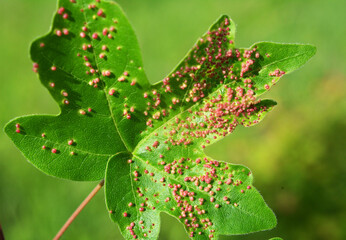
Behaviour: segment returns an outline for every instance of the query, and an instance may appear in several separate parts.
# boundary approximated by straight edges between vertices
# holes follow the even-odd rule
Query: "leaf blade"
[[[257,49],[260,56],[257,62],[259,68],[261,69],[256,77],[253,78],[254,85],[257,89],[257,97],[263,94],[276,84],[281,77],[286,74],[293,72],[301,67],[313,57],[316,53],[316,47],[312,45],[306,44],[287,44],[271,42],[260,42],[253,45],[248,49]]]
[[[143,160],[137,157],[131,158],[132,162],[128,162],[130,155],[126,159],[112,158],[108,164],[105,184],[106,198],[108,208],[111,212],[111,218],[119,224],[126,239],[132,238],[131,229],[134,235],[140,239],[144,237],[151,239],[156,239],[158,234],[157,227],[159,223],[159,213],[162,211],[174,216],[181,221],[189,234],[194,232],[193,236],[197,239],[209,239],[209,235],[213,235],[216,239],[219,234],[241,234],[273,228],[276,224],[275,216],[265,203],[259,193],[252,187],[252,176],[244,166],[221,163],[219,165],[229,166],[228,173],[233,173],[237,182],[243,181],[243,187],[224,184],[219,191],[224,193],[222,197],[218,194],[210,196],[208,192],[198,189],[193,182],[187,183],[183,179],[189,175],[176,176],[165,173],[164,168],[152,167]],[[204,166],[194,166],[194,172],[201,172]],[[206,229],[202,228],[207,218],[211,224]],[[124,179],[121,174],[130,171]],[[190,224],[199,224],[197,228],[191,227]],[[192,207],[193,211],[181,210],[181,206],[184,210]],[[155,221],[147,216],[155,215]],[[195,222],[185,221],[196,218]],[[199,204],[200,199],[204,199],[203,204]],[[137,228],[144,224],[144,228]],[[126,197],[131,194],[131,199]],[[227,191],[227,187],[233,189]],[[196,167],[201,168],[196,171]],[[122,168],[127,168],[124,172]]]
[[[99,16],[99,23],[95,27],[84,23],[88,22],[86,13],[91,20],[96,12],[91,0],[73,3],[67,0],[60,0],[58,13],[55,15],[51,31],[45,36],[34,41],[30,50],[32,59],[34,63],[34,71],[38,72],[42,83],[48,90],[54,99],[58,102],[61,112],[55,119],[61,125],[55,124],[56,129],[48,129],[56,133],[67,128],[71,133],[64,139],[53,139],[57,142],[67,141],[73,137],[73,133],[78,130],[85,133],[85,137],[79,136],[78,145],[83,144],[94,149],[96,153],[102,150],[105,141],[109,145],[113,145],[113,149],[107,158],[103,159],[101,164],[95,158],[94,165],[101,165],[94,168],[95,174],[88,177],[83,178],[85,169],[73,174],[65,174],[62,169],[69,171],[71,166],[63,164],[55,171],[44,166],[40,159],[27,158],[35,165],[49,175],[76,180],[95,180],[100,179],[105,175],[100,172],[105,169],[107,161],[110,156],[119,152],[125,151],[136,141],[138,129],[132,127],[132,131],[119,133],[119,129],[127,129],[129,124],[133,126],[133,122],[124,122],[124,116],[122,110],[123,100],[116,96],[110,96],[107,91],[113,89],[115,85],[121,83],[114,77],[103,76],[100,71],[109,71],[118,75],[126,70],[126,66],[132,61],[132,67],[138,70],[138,82],[144,87],[149,84],[141,67],[142,63],[137,40],[131,27],[119,6],[111,2],[102,2],[99,9],[103,9],[104,13],[109,15],[111,23],[103,21],[103,17]],[[24,141],[32,138],[18,139],[16,134],[14,124],[20,124],[25,127],[19,120],[23,120],[27,124],[27,118],[23,119],[18,119],[7,126],[5,131],[13,141]],[[124,59],[124,61],[118,61],[121,65],[112,66],[99,55],[112,51],[109,57]],[[92,38],[94,33],[102,34],[105,25],[108,29],[106,40]],[[35,149],[23,148],[16,142],[17,147],[23,151],[25,156],[30,156]],[[35,129],[41,124],[33,119],[27,127]],[[93,133],[84,129],[91,130],[90,126],[100,126]],[[133,88],[123,92],[127,95],[133,94]],[[47,135],[47,130],[35,133],[37,138],[45,131]],[[120,22],[120,28],[114,27]],[[94,52],[95,45],[99,52]],[[138,100],[132,97],[131,101]],[[121,45],[121,50],[116,49]],[[87,143],[92,142],[95,146]],[[107,12],[108,8],[113,10]],[[102,85],[95,88],[97,84]],[[97,44],[91,41],[98,41]],[[99,61],[104,61],[102,65]],[[116,19],[111,16],[115,15]]]
[[[31,51],[35,71],[39,73],[41,82],[59,104],[61,112],[58,116],[34,116],[15,119],[6,126],[5,131],[33,164],[48,174],[75,180],[94,180],[102,178],[106,167],[106,204],[111,213],[112,220],[118,223],[123,234],[127,239],[147,237],[151,239],[158,239],[161,211],[174,216],[183,223],[191,238],[200,239],[217,239],[220,234],[241,234],[274,228],[277,219],[252,184],[252,176],[248,168],[214,160],[204,154],[205,147],[232,133],[238,125],[251,126],[261,121],[276,104],[273,100],[264,100],[257,98],[276,83],[279,78],[303,65],[315,52],[315,48],[309,45],[280,44],[264,42],[258,43],[247,49],[239,49],[234,46],[235,24],[225,15],[215,22],[174,70],[163,81],[151,86],[144,73],[137,39],[125,15],[118,5],[108,1],[81,0],[77,1],[60,0],[51,32],[33,43]],[[74,158],[78,161],[66,156],[72,150]],[[38,150],[43,143],[44,149]]]
[[[95,131],[91,131],[86,127],[90,124],[90,120],[84,121],[78,121],[78,124],[73,124],[67,125],[64,129],[60,128],[61,122],[65,123],[70,116],[52,116],[34,115],[32,116],[21,117],[13,120],[5,126],[5,132],[22,152],[25,157],[36,167],[48,175],[74,180],[83,181],[90,181],[99,180],[104,177],[104,171],[109,157],[124,149],[115,147],[121,139],[113,138],[108,138],[106,144],[101,138],[93,138],[94,136],[103,135],[103,131],[108,129],[106,123],[112,124],[108,119],[93,119],[100,123],[105,123]],[[20,133],[15,132],[17,124],[20,124]],[[79,141],[87,136],[90,141]],[[85,131],[78,130],[85,127]],[[100,150],[98,146],[104,146]],[[57,152],[53,154],[54,148]]]

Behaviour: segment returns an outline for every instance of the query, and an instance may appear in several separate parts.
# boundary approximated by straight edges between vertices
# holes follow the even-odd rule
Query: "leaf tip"
[[[236,28],[234,21],[228,16],[229,15],[223,14],[218,19],[212,26],[210,29],[210,30],[217,29],[223,24],[229,27],[228,32],[229,30],[233,39],[235,34]]]
[[[317,52],[317,47],[314,45],[310,44],[306,44],[307,52],[311,53],[310,54],[310,57],[313,57]]]

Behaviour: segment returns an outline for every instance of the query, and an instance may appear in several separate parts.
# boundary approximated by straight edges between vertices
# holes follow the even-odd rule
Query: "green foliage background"
[[[341,0],[292,0],[288,1],[278,0],[174,0],[117,0],[127,14],[137,33],[143,54],[145,68],[151,83],[162,79],[180,60],[194,43],[221,14],[228,14],[237,24],[236,43],[238,47],[247,47],[258,41],[295,42],[315,44],[318,50],[316,55],[303,69],[284,77],[266,97],[275,99],[278,103],[276,109],[260,124],[252,128],[238,128],[232,135],[207,149],[208,154],[214,158],[246,165],[253,171],[255,178],[254,184],[261,192],[264,198],[278,216],[278,227],[272,231],[233,237],[223,237],[220,239],[267,239],[277,235],[285,239],[320,239],[337,240],[346,238],[345,202],[346,165],[345,161],[346,109],[345,92],[346,69],[344,65],[346,53],[345,2]],[[1,130],[0,135],[0,221],[7,239],[51,239],[72,212],[96,184],[65,181],[46,176],[29,164]],[[28,55],[30,42],[37,37],[48,32],[53,13],[56,9],[56,0],[0,0],[0,69],[1,73],[0,100],[0,127],[12,118],[25,114],[42,113],[56,114],[59,109],[31,69],[31,62]],[[63,239],[122,239],[119,232],[107,215],[103,193],[97,195],[66,232]],[[164,214],[160,239],[165,240],[188,239],[180,223]]]

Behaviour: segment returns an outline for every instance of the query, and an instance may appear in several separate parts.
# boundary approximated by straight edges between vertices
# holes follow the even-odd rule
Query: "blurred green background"
[[[248,166],[254,173],[256,186],[278,217],[278,224],[275,230],[234,237],[221,237],[221,239],[264,240],[278,235],[286,240],[292,239],[337,240],[346,239],[346,188],[346,125],[345,76],[346,4],[344,0],[246,0],[118,0],[119,4],[123,7],[135,29],[143,52],[145,69],[152,83],[161,80],[180,60],[194,43],[221,14],[228,14],[237,24],[237,47],[247,47],[257,41],[265,41],[310,43],[317,46],[317,55],[300,70],[284,77],[266,97],[275,99],[279,103],[276,108],[262,123],[251,128],[238,128],[235,133],[207,149],[208,154],[214,158]],[[30,165],[1,130],[0,135],[0,220],[7,239],[51,239],[78,205],[96,184],[65,181],[46,176]],[[58,114],[57,106],[31,70],[32,65],[28,55],[30,42],[35,38],[48,32],[52,17],[56,7],[56,0],[0,0],[0,69],[1,73],[0,100],[0,127],[16,116],[35,113]],[[117,228],[109,219],[102,191],[91,202],[66,232],[63,239],[122,239]],[[179,240],[188,238],[181,225],[171,217],[162,214],[161,240]]]

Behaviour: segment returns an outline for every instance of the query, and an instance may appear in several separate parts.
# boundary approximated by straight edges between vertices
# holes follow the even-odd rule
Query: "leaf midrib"
[[[106,88],[101,89],[103,90],[105,97],[107,101],[108,107],[113,123],[120,138],[127,151],[131,153],[130,147],[125,141],[120,131],[119,130],[118,125],[114,117],[114,115],[111,107],[109,98],[105,89]],[[97,59],[95,52],[95,46],[93,38],[91,37],[89,33],[87,33],[89,38],[91,40],[90,42],[92,46],[92,53],[93,59],[95,63],[97,70],[99,70],[99,71],[96,71],[97,74],[100,79],[104,79],[103,78],[100,74],[100,71],[98,64],[96,59]],[[85,22],[88,23],[89,23],[85,11],[82,12]],[[85,4],[84,0],[82,0],[82,4],[84,8]]]
[[[268,64],[260,67],[263,68],[259,71],[261,72],[266,68],[270,67],[270,66],[284,61],[290,59],[298,57],[304,55],[308,55],[309,52],[308,51],[304,51],[306,52],[296,54],[292,56],[286,57],[281,59]],[[291,72],[297,70],[297,68],[293,69],[295,70],[288,71]]]
[[[228,86],[235,83],[233,81],[226,84],[224,84],[218,88],[214,91],[208,94],[209,95],[201,99],[191,106],[183,111],[182,110],[173,116],[168,120],[162,124],[162,125],[155,129],[149,134],[140,141],[133,150],[131,154],[136,155],[136,151],[141,147],[143,142],[152,137],[153,133],[154,134],[164,127],[167,126],[168,123],[174,120],[175,117],[184,113],[190,110],[197,105],[200,105],[204,100],[208,99],[208,97],[212,95],[226,86]]]
[[[75,151],[81,152],[87,154],[98,156],[108,156],[110,157],[117,154],[119,153],[112,154],[102,153],[96,153],[90,152],[86,150],[81,149],[74,146],[72,147],[67,146],[64,144],[59,142],[51,141],[53,140],[44,139],[45,142],[50,143],[55,146],[60,146],[62,148],[66,149],[68,148]],[[29,135],[27,134],[23,137],[30,137],[39,140],[44,140],[40,137],[35,136],[33,135]]]

